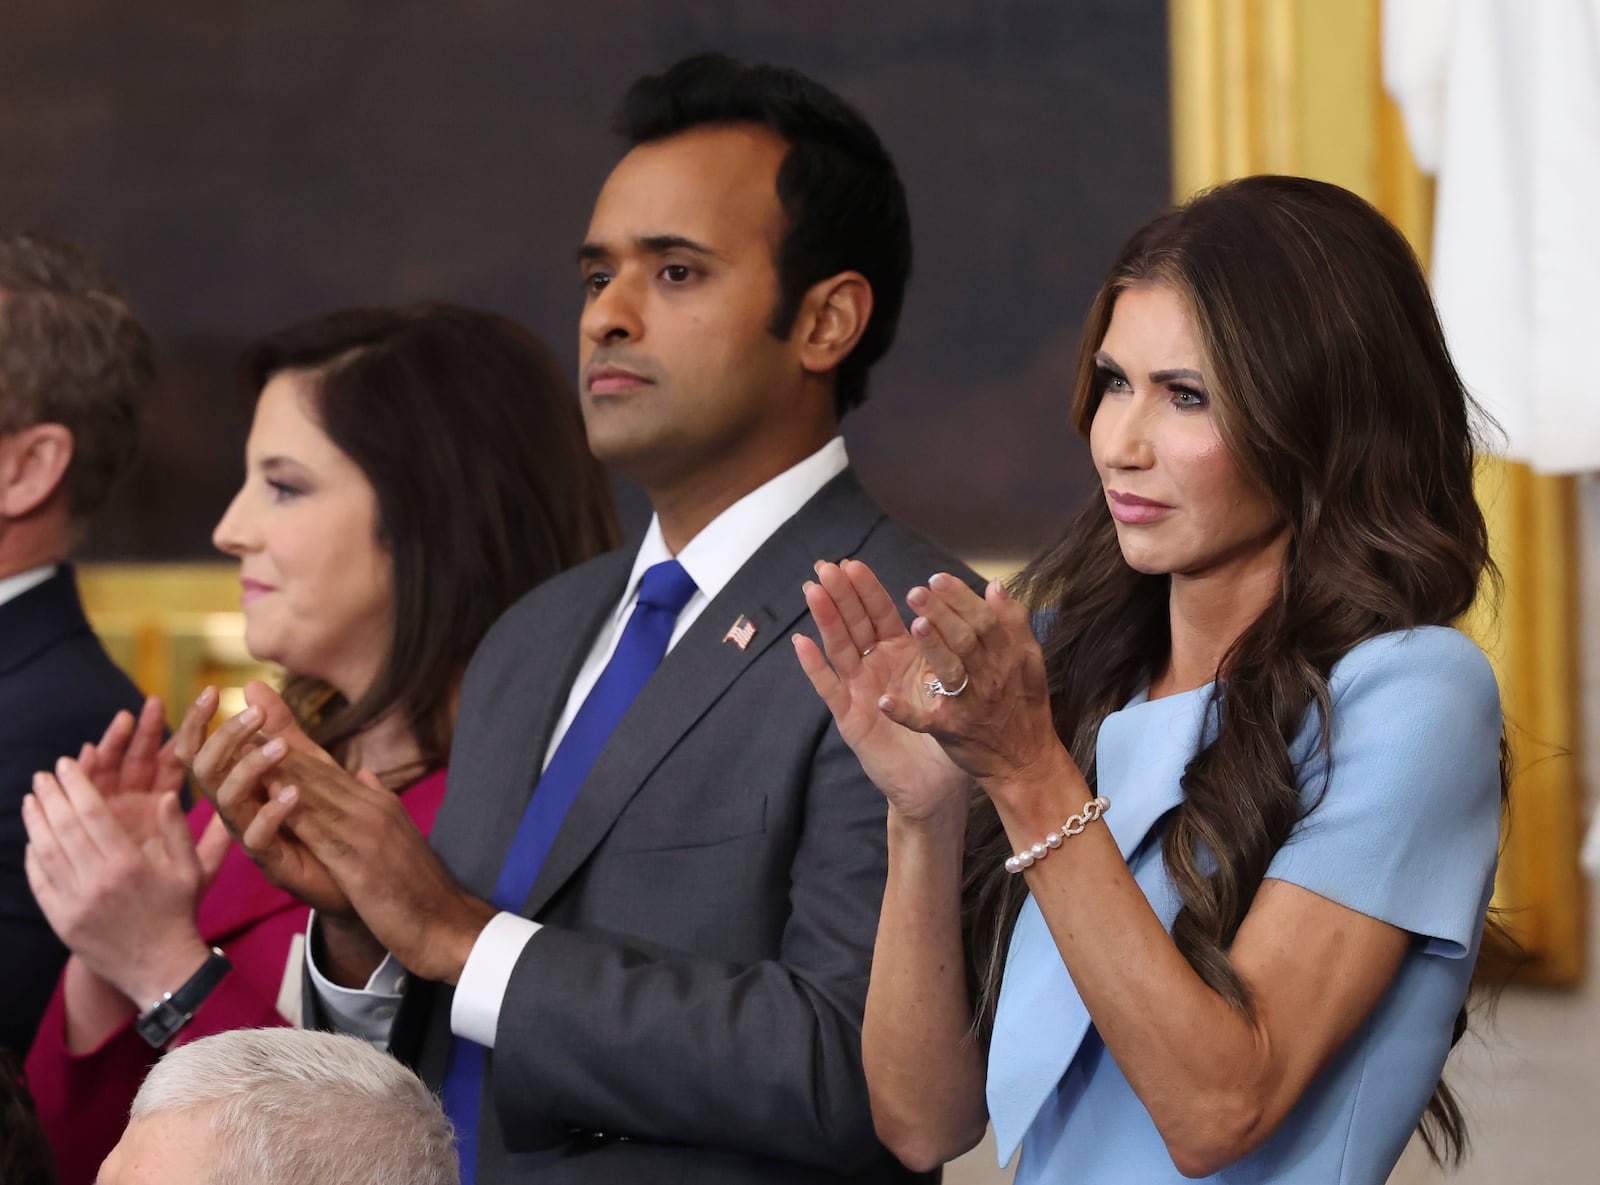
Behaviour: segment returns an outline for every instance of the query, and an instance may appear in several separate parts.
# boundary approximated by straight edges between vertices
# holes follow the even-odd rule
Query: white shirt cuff
[[[502,911],[489,921],[476,940],[461,974],[453,997],[451,1027],[454,1034],[488,1048],[494,1047],[500,1011],[512,974],[526,944],[541,927],[539,922]]]
[[[313,910],[308,919],[306,938],[306,963],[314,992],[329,1021],[337,1031],[361,1037],[380,1050],[387,1050],[394,1020],[406,983],[405,969],[392,955],[388,954],[361,989],[341,987],[327,979],[316,963],[312,935],[317,915]]]

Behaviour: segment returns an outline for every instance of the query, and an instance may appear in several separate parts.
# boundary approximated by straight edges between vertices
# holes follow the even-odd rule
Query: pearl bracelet
[[[1060,847],[1066,837],[1080,834],[1088,824],[1099,818],[1109,809],[1110,803],[1106,797],[1100,796],[1086,803],[1080,814],[1070,816],[1060,829],[1049,832],[1043,840],[1007,859],[1004,866],[1008,873],[1019,874],[1047,855],[1052,850]]]

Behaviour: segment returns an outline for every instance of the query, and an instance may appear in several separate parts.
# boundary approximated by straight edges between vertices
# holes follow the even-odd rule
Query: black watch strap
[[[231,963],[220,949],[214,947],[203,965],[176,992],[168,992],[137,1018],[134,1026],[142,1038],[154,1048],[160,1049],[189,1022],[200,1006],[231,968]]]

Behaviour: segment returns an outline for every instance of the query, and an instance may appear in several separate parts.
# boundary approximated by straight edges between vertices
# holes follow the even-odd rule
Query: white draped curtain
[[[1438,179],[1431,264],[1435,294],[1453,353],[1464,380],[1505,432],[1504,454],[1543,473],[1575,473],[1600,469],[1600,420],[1595,357],[1600,348],[1600,0],[1386,0],[1383,12],[1383,70],[1385,86],[1401,108],[1414,157]]]

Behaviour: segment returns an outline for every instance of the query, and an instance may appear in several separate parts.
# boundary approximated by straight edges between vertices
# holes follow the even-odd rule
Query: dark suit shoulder
[[[544,621],[550,613],[571,613],[575,607],[600,603],[612,608],[618,599],[637,550],[635,546],[628,546],[604,554],[551,577],[522,595],[501,614],[480,644],[479,651],[488,650],[494,642],[521,635],[529,622]]]
[[[137,712],[144,699],[129,677],[114,664],[82,612],[70,567],[64,566],[54,577],[0,608],[0,744],[27,743],[30,747],[50,749],[55,754],[74,753],[85,740],[96,740],[117,711],[125,708]]]
[[[893,593],[889,576],[898,576],[915,584],[925,583],[934,573],[945,572],[959,577],[975,587],[982,587],[983,578],[951,552],[894,519],[885,516],[863,543],[857,557],[872,567]]]
[[[83,743],[97,740],[119,708],[139,709],[142,699],[133,684],[111,661],[82,614],[70,568],[64,566],[54,577],[0,606],[0,949],[7,951],[11,972],[0,987],[0,1043],[26,1050],[67,954],[35,904],[23,871],[23,851],[27,840],[18,808],[36,770],[49,768],[60,755],[76,755]]]
[[[19,667],[0,675],[0,745],[21,738],[74,755],[82,742],[97,740],[118,710],[139,711],[144,698],[129,678],[111,660],[93,634],[60,640]]]

